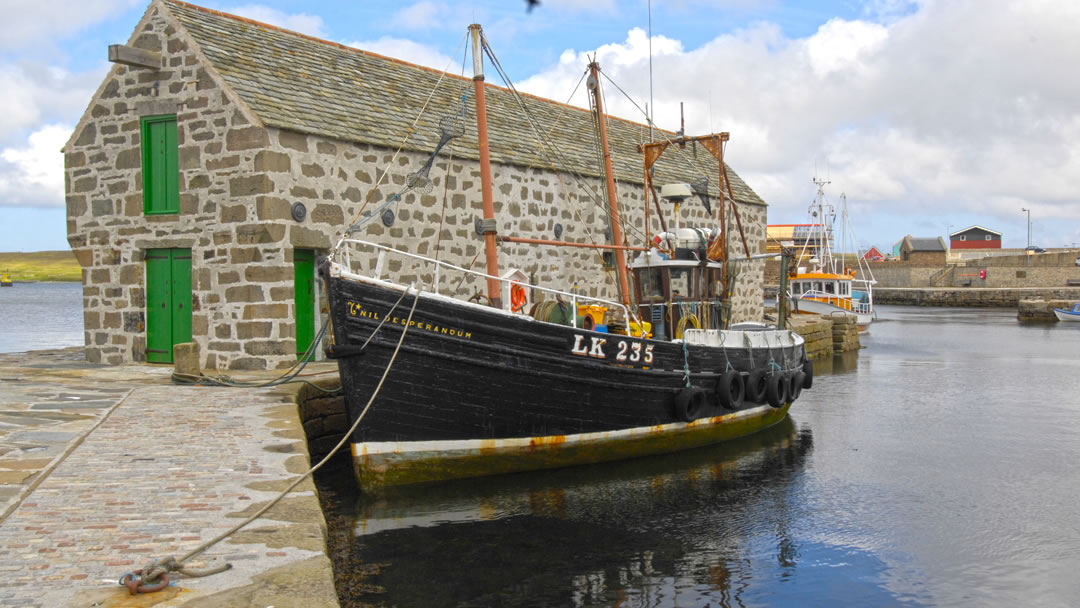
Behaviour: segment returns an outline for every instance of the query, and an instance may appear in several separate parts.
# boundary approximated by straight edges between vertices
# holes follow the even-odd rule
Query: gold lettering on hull
[[[405,317],[392,316],[385,321],[389,323],[404,326],[408,323],[409,329],[417,329],[427,332],[470,340],[472,336],[471,332],[460,329],[436,325],[414,319],[410,321]],[[379,313],[365,308],[363,304],[347,300],[346,304],[349,316],[377,320],[381,319]]]

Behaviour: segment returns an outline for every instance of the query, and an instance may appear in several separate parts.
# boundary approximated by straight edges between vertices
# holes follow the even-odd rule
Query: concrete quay
[[[197,579],[173,573],[171,586],[155,593],[132,597],[116,579],[156,558],[180,557],[233,526],[271,500],[309,467],[307,447],[295,400],[299,385],[261,389],[219,388],[175,385],[170,382],[171,367],[144,365],[103,366],[86,363],[81,348],[0,355],[0,607],[121,606],[338,607],[331,566],[326,549],[326,525],[312,481],[307,480],[255,522],[188,561],[187,568],[200,570],[231,562],[232,570]],[[276,374],[252,373],[235,379],[268,380]],[[319,363],[319,371],[336,370],[336,366]]]

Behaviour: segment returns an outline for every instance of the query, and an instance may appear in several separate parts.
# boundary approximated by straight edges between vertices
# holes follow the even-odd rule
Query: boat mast
[[[596,119],[598,123],[602,149],[605,174],[607,183],[609,216],[611,224],[612,242],[616,245],[623,245],[623,239],[617,201],[617,196],[608,143],[599,83],[599,67],[596,61],[589,64],[590,74],[589,88],[593,94],[596,111]],[[626,307],[631,305],[624,250],[615,248],[616,267],[620,299]]]
[[[487,280],[487,294],[493,307],[501,308],[501,288],[498,278],[499,274],[496,241],[496,224],[494,214],[492,182],[485,99],[481,30],[480,24],[473,24],[468,27],[472,38],[472,52],[474,73],[473,77],[478,135],[481,176],[483,224]]]

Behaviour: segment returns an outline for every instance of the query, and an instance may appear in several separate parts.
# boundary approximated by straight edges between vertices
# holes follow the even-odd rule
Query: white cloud
[[[27,130],[39,127],[42,122],[58,120],[76,121],[109,68],[104,62],[96,69],[81,73],[71,73],[56,67],[25,63],[21,64],[0,64],[0,90],[5,92],[0,98],[0,146],[11,137],[24,135]]]
[[[285,29],[320,38],[326,38],[325,25],[321,17],[302,13],[292,14],[273,8],[256,4],[251,4],[229,9],[226,12]]]
[[[345,43],[349,46],[393,58],[441,70],[448,70],[455,73],[455,62],[433,47],[409,40],[384,36],[376,40],[368,41],[357,41]]]
[[[64,2],[62,7],[55,2],[35,0],[4,0],[3,5],[4,18],[0,22],[0,49],[6,50],[23,48],[27,44],[39,42],[43,39],[58,39],[84,28],[95,24],[119,12],[147,3],[143,0],[84,0],[77,2]]]
[[[61,148],[72,133],[72,126],[54,124],[45,126],[31,134],[23,146],[18,148],[4,148],[0,154],[0,207],[59,207],[64,205],[64,160]]]
[[[758,23],[718,37],[695,49],[684,49],[677,39],[653,38],[653,73],[657,123],[674,131],[679,125],[679,102],[685,102],[688,134],[730,130],[729,161],[770,204],[770,222],[802,222],[814,193],[811,176],[830,174],[834,198],[844,191],[852,203],[872,209],[875,215],[929,219],[928,225],[965,223],[986,225],[1005,232],[1007,244],[1024,244],[1022,205],[1042,217],[1043,242],[1063,244],[1080,213],[1080,79],[1072,77],[1072,67],[1080,63],[1080,4],[1044,1],[995,5],[994,11],[974,0],[945,2],[878,1],[873,7],[881,21],[832,19],[806,38],[787,38],[775,24]],[[647,39],[642,31],[631,31],[624,42],[597,48],[601,68],[642,105],[649,99]],[[567,50],[555,65],[521,82],[522,90],[563,101],[586,66],[585,52]],[[882,244],[917,228],[892,224],[858,229],[860,236]],[[606,86],[607,106],[615,114],[639,121],[643,118],[612,86]]]
[[[445,25],[447,21],[452,15],[450,7],[445,4],[437,3],[430,0],[423,0],[405,7],[394,14],[391,20],[392,26],[408,29],[425,29]]]

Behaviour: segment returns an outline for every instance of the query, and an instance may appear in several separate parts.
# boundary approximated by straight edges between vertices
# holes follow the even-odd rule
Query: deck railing
[[[455,294],[443,294],[439,292],[443,269],[487,280],[494,279],[500,282],[503,291],[509,292],[513,283],[528,289],[571,300],[571,325],[577,329],[577,318],[578,302],[597,303],[610,308],[623,311],[624,319],[635,321],[642,328],[640,318],[624,305],[613,301],[535,285],[524,282],[494,276],[461,267],[418,254],[403,251],[384,245],[358,239],[343,239],[337,251],[345,268],[353,274],[351,263],[351,252],[353,247],[368,247],[378,252],[374,271],[370,277],[381,281],[385,272],[387,259],[391,256],[399,256],[419,261],[424,265],[433,267],[433,280],[430,290],[437,294],[455,298]]]

